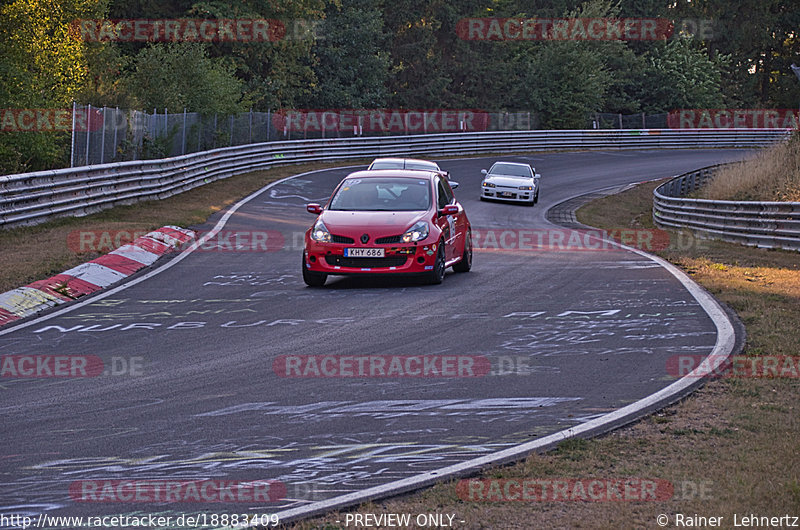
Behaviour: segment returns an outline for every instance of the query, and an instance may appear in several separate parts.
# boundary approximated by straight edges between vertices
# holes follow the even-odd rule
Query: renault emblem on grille
[[[366,244],[369,240],[369,235],[365,233],[360,238],[362,244]]]

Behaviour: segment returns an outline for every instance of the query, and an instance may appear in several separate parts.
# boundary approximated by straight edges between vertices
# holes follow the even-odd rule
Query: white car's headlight
[[[532,190],[533,188],[533,186],[529,185],[525,186],[521,186],[520,185],[519,190]]]
[[[427,238],[429,234],[429,226],[427,222],[423,221],[419,221],[412,226],[408,231],[401,236],[401,240],[405,243],[419,241],[423,240]]]
[[[321,220],[318,220],[314,226],[311,233],[311,239],[318,242],[322,242],[327,243],[331,242],[331,235],[327,228]]]
[[[494,184],[490,182],[484,181],[482,183],[483,188],[484,187],[490,188],[494,188],[497,186]]]

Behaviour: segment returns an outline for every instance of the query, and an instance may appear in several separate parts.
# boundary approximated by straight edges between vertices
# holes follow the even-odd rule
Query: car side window
[[[455,198],[451,187],[447,179],[443,178],[441,181],[445,190],[445,192],[448,198],[448,204],[452,204],[455,203]]]
[[[451,203],[452,197],[452,192],[448,197],[448,188],[443,183],[441,179],[437,178],[437,194],[438,208],[441,209]]]

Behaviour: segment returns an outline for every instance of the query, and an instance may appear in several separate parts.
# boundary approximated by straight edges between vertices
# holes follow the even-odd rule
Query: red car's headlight
[[[429,234],[429,226],[427,222],[423,221],[417,221],[409,230],[404,233],[401,237],[402,242],[406,243],[419,241],[423,240],[427,238]]]
[[[331,242],[331,235],[327,228],[320,219],[314,226],[311,232],[311,239],[317,242],[322,242],[327,243]]]

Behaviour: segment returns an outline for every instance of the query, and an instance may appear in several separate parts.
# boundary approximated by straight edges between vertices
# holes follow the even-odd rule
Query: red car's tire
[[[432,271],[428,274],[426,279],[428,284],[434,285],[442,283],[445,275],[446,266],[445,263],[445,250],[443,242],[439,241],[437,255]]]
[[[471,230],[468,230],[463,254],[462,255],[462,259],[452,267],[455,272],[459,273],[470,272],[472,264],[473,251],[471,237]]]
[[[308,269],[306,266],[306,257],[304,252],[302,259],[302,273],[304,282],[310,287],[320,287],[324,285],[327,278],[327,274],[310,271]]]

